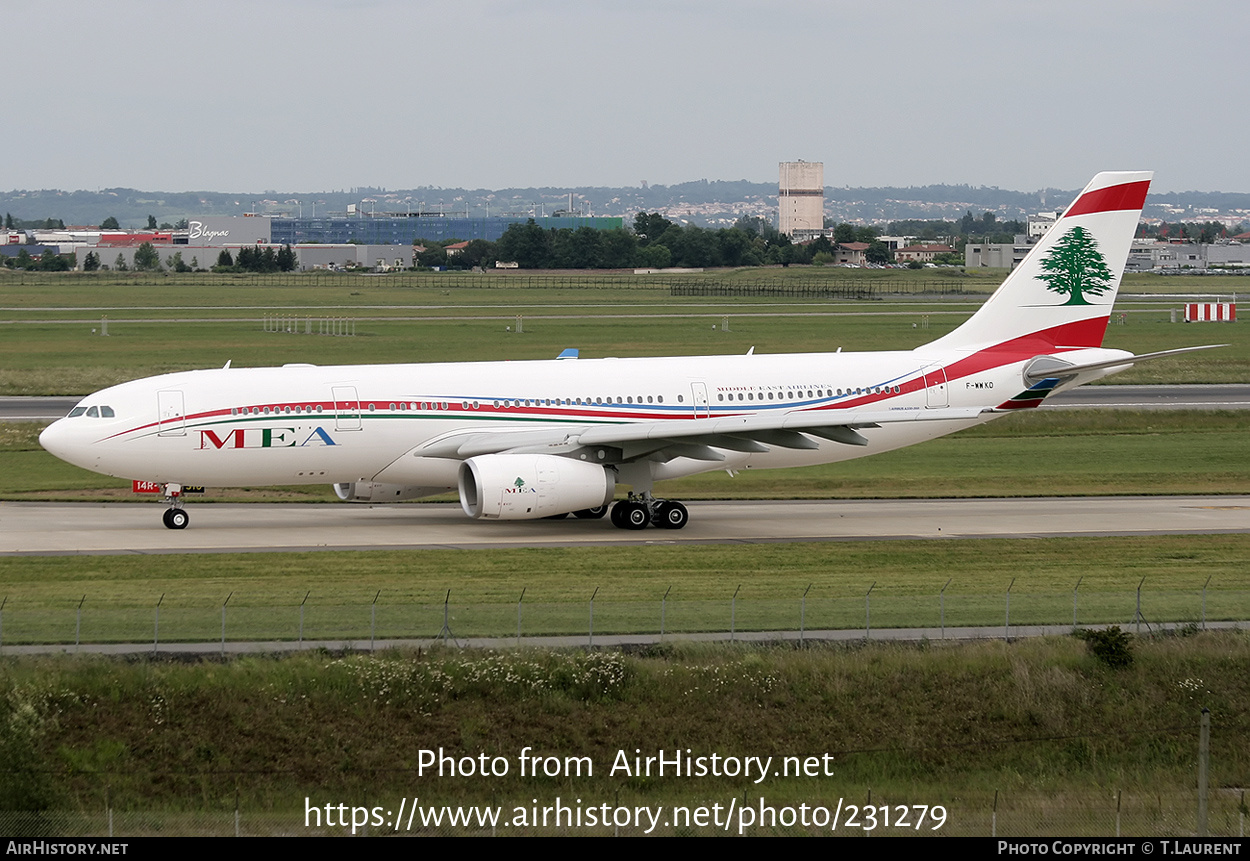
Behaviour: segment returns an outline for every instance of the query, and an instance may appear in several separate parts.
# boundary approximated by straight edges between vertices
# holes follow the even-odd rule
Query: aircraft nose
[[[63,419],[54,422],[46,428],[39,436],[39,443],[45,450],[63,460],[70,460],[70,454],[73,434],[67,420]]]

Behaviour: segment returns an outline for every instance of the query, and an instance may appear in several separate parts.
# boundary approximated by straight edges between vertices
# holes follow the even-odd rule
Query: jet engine
[[[550,455],[532,454],[494,454],[470,458],[461,464],[459,472],[459,495],[465,513],[476,519],[520,520],[535,519],[603,506],[612,500],[615,490],[615,472],[598,465]]]

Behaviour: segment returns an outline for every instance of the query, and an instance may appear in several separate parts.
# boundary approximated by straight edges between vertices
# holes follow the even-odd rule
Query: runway
[[[1250,533],[1250,496],[1168,496],[1164,497],[1080,497],[1076,498],[692,502],[690,524],[680,532],[651,528],[636,532],[616,529],[606,519],[587,521],[575,519],[485,523],[468,519],[456,504],[403,504],[388,506],[337,504],[190,504],[191,527],[178,532],[161,526],[161,505],[137,503],[80,504],[0,503],[0,555],[103,555],[443,548],[462,549],[672,545],[918,539],[1033,538],[1063,536],[1124,536]]]
[[[1061,407],[1144,409],[1250,409],[1250,384],[1223,384],[1219,385],[1117,385],[1086,386],[1054,396],[1046,401],[1046,408]],[[72,397],[0,397],[0,421],[51,421],[66,415],[82,398]]]

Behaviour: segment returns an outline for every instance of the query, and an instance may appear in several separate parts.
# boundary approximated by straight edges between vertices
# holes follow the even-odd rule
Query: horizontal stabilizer
[[[1058,357],[1048,355],[1035,357],[1026,366],[1023,373],[1025,383],[1031,387],[1049,378],[1064,379],[1072,377],[1084,372],[1129,366],[1144,361],[1222,347],[1229,345],[1204,345],[1138,355],[1130,355],[1120,358],[1091,363],[1073,364]]]

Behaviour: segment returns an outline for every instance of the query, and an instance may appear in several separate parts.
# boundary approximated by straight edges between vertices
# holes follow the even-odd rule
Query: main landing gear
[[[171,506],[163,514],[163,522],[166,528],[176,530],[185,529],[189,523],[189,515],[183,507],[182,496],[182,486],[178,484],[165,484],[164,491],[165,501]]]
[[[639,497],[632,494],[628,499],[615,503],[611,509],[610,517],[614,526],[621,529],[638,530],[644,529],[648,524],[667,529],[681,529],[687,524],[689,517],[687,509],[682,503],[672,500],[657,500],[647,493]]]

